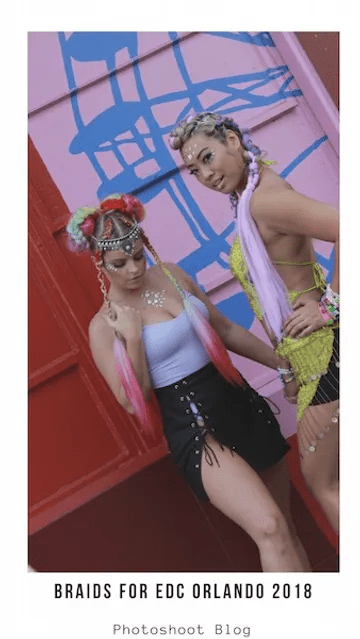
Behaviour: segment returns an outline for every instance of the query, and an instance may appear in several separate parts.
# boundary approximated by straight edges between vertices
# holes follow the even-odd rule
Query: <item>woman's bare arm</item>
[[[270,368],[275,369],[279,366],[283,366],[287,363],[278,357],[270,346],[242,327],[232,322],[218,311],[208,298],[186,273],[176,266],[168,263],[167,266],[181,285],[205,304],[209,312],[209,319],[212,326],[220,336],[226,348],[231,351],[244,357],[252,360]]]
[[[92,320],[89,327],[89,332],[90,346],[94,361],[98,369],[108,384],[115,396],[118,402],[130,413],[135,413],[126,396],[118,374],[116,369],[113,349],[115,336],[114,331],[107,322],[106,318],[98,314]],[[145,354],[144,346],[141,337],[135,334],[124,340],[125,347],[141,389],[145,398],[148,399],[150,391],[151,385]]]
[[[257,194],[252,210],[252,215],[256,221],[265,223],[268,228],[285,235],[300,235],[334,243],[335,258],[334,263],[334,269],[331,287],[335,292],[339,292],[339,215],[336,208],[328,204],[309,198],[290,189],[270,189]],[[293,312],[283,324],[283,335],[298,338],[306,336],[324,326],[324,321],[317,302],[311,299],[298,299],[293,306]]]

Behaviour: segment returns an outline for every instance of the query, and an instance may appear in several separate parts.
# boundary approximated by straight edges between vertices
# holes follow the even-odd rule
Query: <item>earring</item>
[[[234,216],[236,219],[237,215],[237,208],[239,199],[238,195],[236,191],[233,192],[229,194],[230,206],[231,208],[234,212]]]

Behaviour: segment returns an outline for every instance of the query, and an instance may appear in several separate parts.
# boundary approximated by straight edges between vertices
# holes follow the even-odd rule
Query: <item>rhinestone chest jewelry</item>
[[[166,299],[165,291],[164,289],[160,291],[154,292],[155,291],[150,291],[146,289],[141,295],[142,298],[147,305],[157,307],[162,307],[165,299]]]

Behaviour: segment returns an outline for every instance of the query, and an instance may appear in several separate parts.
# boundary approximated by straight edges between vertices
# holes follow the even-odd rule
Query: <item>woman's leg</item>
[[[329,403],[307,407],[297,429],[302,470],[304,477],[308,486],[321,505],[330,523],[337,533],[339,528],[339,495],[338,468],[339,424],[338,409],[339,401],[334,401]]]
[[[243,459],[226,448],[222,449],[218,442],[207,434],[206,439],[218,459],[219,465],[214,462],[211,466],[206,461],[204,448],[202,455],[201,471],[204,488],[212,504],[246,531],[252,538],[258,546],[262,568],[266,572],[307,572],[307,567],[302,560],[293,540],[284,516],[259,476]]]
[[[287,465],[284,457],[279,462],[270,468],[259,473],[259,475],[274,499],[284,516],[295,545],[302,559],[304,566],[306,566],[306,571],[311,571],[311,567],[306,553],[297,534],[296,528],[291,513],[290,486],[290,480]]]

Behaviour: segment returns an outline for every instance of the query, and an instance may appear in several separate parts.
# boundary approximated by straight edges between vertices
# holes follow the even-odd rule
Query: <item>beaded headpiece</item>
[[[134,247],[135,243],[140,236],[141,229],[136,221],[130,231],[121,236],[116,238],[106,239],[98,239],[92,236],[96,243],[98,251],[108,251],[121,250],[127,255],[132,255],[134,251]]]

